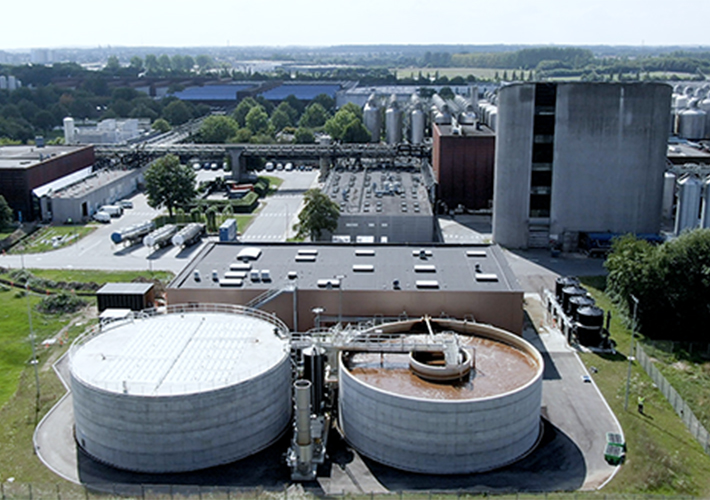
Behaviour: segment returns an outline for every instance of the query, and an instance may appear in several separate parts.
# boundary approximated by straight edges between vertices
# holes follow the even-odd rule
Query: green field
[[[110,282],[130,282],[139,277],[150,279],[158,279],[164,282],[168,281],[173,278],[173,273],[165,271],[106,271],[67,269],[56,270],[54,269],[30,269],[29,271],[36,277],[58,282],[62,281],[67,282],[96,283],[100,285]]]
[[[93,225],[79,226],[48,226],[40,229],[22,240],[22,242],[14,246],[9,252],[13,254],[26,253],[38,253],[45,252],[61,248],[75,243],[88,234],[96,230],[97,226]]]

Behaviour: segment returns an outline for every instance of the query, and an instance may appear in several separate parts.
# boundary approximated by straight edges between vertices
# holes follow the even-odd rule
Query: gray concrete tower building
[[[540,82],[508,85],[500,89],[495,168],[493,214],[493,240],[510,248],[547,247],[551,239],[557,239],[568,247],[574,245],[579,232],[621,232],[654,233],[660,230],[663,183],[672,90],[669,85],[656,83],[567,83]]]

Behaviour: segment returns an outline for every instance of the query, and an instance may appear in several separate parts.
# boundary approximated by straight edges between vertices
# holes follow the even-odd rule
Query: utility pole
[[[625,411],[628,410],[629,397],[630,389],[630,382],[632,363],[634,359],[633,352],[634,354],[634,344],[636,335],[637,319],[637,312],[639,301],[632,293],[630,297],[634,303],[633,315],[632,320],[632,335],[630,347],[630,352],[628,358],[628,365],[624,407]]]

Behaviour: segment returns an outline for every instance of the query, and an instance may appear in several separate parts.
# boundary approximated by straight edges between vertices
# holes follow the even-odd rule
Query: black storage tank
[[[601,308],[594,306],[585,306],[579,308],[577,311],[578,323],[576,328],[578,341],[581,345],[590,346],[597,346],[601,344],[602,340],[602,332],[604,317],[604,312]]]
[[[575,286],[579,285],[579,279],[575,277],[569,276],[564,276],[556,279],[555,290],[555,296],[559,304],[562,304],[563,297],[562,292],[563,289],[570,286]]]
[[[574,321],[579,321],[577,313],[578,309],[582,307],[591,306],[595,306],[595,301],[592,297],[580,295],[576,296],[572,296],[569,301],[570,309],[569,316],[573,318]]]
[[[570,299],[575,296],[587,296],[587,290],[582,287],[578,286],[570,286],[562,289],[562,299],[561,304],[564,312],[568,315],[570,314]]]

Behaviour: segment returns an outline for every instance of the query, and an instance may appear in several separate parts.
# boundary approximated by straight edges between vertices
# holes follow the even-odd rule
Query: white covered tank
[[[235,461],[260,451],[278,439],[287,428],[291,412],[291,370],[285,324],[263,312],[235,306],[202,306],[191,304],[170,306],[165,314],[149,315],[141,312],[135,319],[116,322],[90,332],[76,341],[71,349],[70,366],[76,441],[85,452],[99,461],[121,469],[151,473],[164,473],[197,470]]]
[[[385,114],[386,136],[386,142],[389,144],[397,144],[402,142],[402,112],[400,109],[395,94],[391,98]]]
[[[151,232],[143,238],[143,244],[147,247],[162,247],[171,243],[171,239],[173,235],[178,232],[178,226],[171,224],[167,224]]]
[[[675,234],[678,235],[684,230],[693,229],[698,227],[702,183],[696,176],[691,174],[681,178],[678,182],[678,206],[676,211],[675,226]]]
[[[178,247],[191,245],[199,239],[205,233],[205,225],[200,223],[190,223],[175,234],[171,239],[172,245]]]
[[[705,229],[710,228],[710,175],[705,180],[703,184],[702,206],[701,213],[701,217],[700,226]]]
[[[378,462],[406,471],[430,474],[464,474],[495,469],[514,462],[529,453],[539,441],[541,426],[540,415],[542,388],[543,360],[538,351],[522,338],[492,326],[452,320],[430,319],[434,332],[457,332],[461,354],[469,353],[475,362],[470,374],[457,381],[433,382],[424,374],[419,374],[413,353],[344,352],[341,356],[340,371],[340,424],[347,441],[362,454]],[[428,336],[412,332],[427,332],[424,319],[400,322],[378,327],[380,337],[391,335],[391,342],[415,342]],[[434,359],[431,367],[439,366]]]
[[[676,175],[672,172],[665,172],[664,179],[662,209],[662,217],[669,220],[672,215],[672,210],[675,199]]]
[[[381,110],[377,103],[376,95],[373,93],[369,98],[363,109],[363,122],[368,131],[370,132],[371,136],[370,142],[378,143],[380,140],[382,125],[382,117]]]

